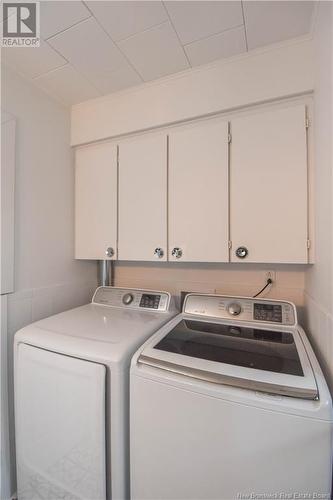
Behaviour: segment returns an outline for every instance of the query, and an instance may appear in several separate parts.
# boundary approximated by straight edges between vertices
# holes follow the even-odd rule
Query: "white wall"
[[[9,395],[10,403],[9,421],[13,424],[12,385],[12,355],[11,348],[14,333],[24,325],[54,313],[88,302],[96,285],[97,275],[97,268],[94,262],[74,260],[74,173],[72,161],[72,153],[69,146],[70,126],[70,112],[7,68],[2,68],[2,107],[17,118],[16,152],[15,223],[15,293],[8,296]],[[11,465],[11,484],[14,489],[14,461]],[[11,449],[13,453],[13,428],[11,424]]]
[[[315,113],[314,118],[315,140],[315,193],[316,205],[315,209],[316,245],[316,263],[306,272],[305,297],[307,309],[307,325],[322,365],[328,377],[331,388],[333,390],[333,269],[333,251],[332,238],[333,230],[332,195],[333,191],[332,178],[333,159],[332,146],[333,128],[332,124],[333,116],[333,80],[332,76],[333,66],[333,2],[320,1],[318,5],[318,12],[314,38],[315,62]]]
[[[254,51],[247,54],[226,59],[210,65],[194,69],[131,89],[88,101],[72,107],[71,144],[75,145],[159,126],[253,104],[311,91],[313,87],[313,49],[311,40],[298,40]]]

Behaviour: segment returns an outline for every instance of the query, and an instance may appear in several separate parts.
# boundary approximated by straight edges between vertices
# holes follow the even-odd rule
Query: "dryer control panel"
[[[289,302],[276,300],[258,299],[243,297],[235,297],[212,295],[189,294],[185,299],[183,307],[183,312],[189,314],[202,316],[215,317],[221,319],[233,319],[237,321],[258,322],[291,326],[297,324],[297,315],[295,305]]]
[[[95,292],[92,303],[112,307],[120,307],[141,310],[149,310],[157,312],[161,312],[168,311],[170,306],[170,294],[167,292],[155,291],[136,289],[126,289],[114,287],[99,287]]]

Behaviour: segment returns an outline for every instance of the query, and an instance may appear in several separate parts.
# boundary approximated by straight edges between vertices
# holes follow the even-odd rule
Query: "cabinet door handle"
[[[162,258],[164,256],[164,252],[162,248],[158,247],[156,248],[155,248],[154,252],[154,256],[157,258]]]
[[[242,246],[241,246],[236,249],[235,253],[238,258],[243,259],[247,257],[248,253],[248,249],[246,247]]]
[[[176,258],[177,259],[181,258],[182,256],[182,249],[178,247],[174,247],[176,248],[173,248],[172,253],[171,251],[172,256]]]
[[[108,257],[112,257],[114,254],[114,249],[112,247],[108,247],[105,252],[106,256]]]

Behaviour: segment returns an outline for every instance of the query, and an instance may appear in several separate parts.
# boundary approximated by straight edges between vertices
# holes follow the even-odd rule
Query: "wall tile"
[[[332,315],[324,309],[322,305],[317,303],[308,293],[305,293],[305,308],[306,312],[304,326],[313,348],[316,354],[321,367],[326,377],[327,382],[332,392],[333,392],[333,322]]]
[[[53,287],[44,288],[36,289],[34,291],[32,302],[32,320],[37,321],[53,314]]]
[[[18,330],[28,324],[32,322],[32,298],[27,298],[17,299],[15,296],[13,297],[10,295],[8,299],[8,330],[9,334],[13,334]]]
[[[83,282],[85,283],[67,284],[62,284],[54,287],[53,294],[53,314],[59,313],[69,309],[83,305],[91,301],[93,292],[97,286],[97,284],[89,283]]]
[[[37,321],[46,317],[90,302],[98,283],[92,281],[79,283],[61,284],[53,286],[21,291],[8,296],[8,331],[12,337],[16,331],[32,322]]]
[[[9,301],[27,299],[32,299],[33,294],[33,290],[31,289],[27,289],[25,290],[21,290],[13,293],[9,295]]]
[[[326,358],[328,354],[329,340],[328,321],[328,317],[326,313],[326,312],[319,308],[318,313],[318,342],[319,352],[323,360],[326,361]]]
[[[329,314],[327,316],[327,352],[325,358],[326,362],[327,370],[328,381],[330,386],[331,392],[333,392],[333,316]]]

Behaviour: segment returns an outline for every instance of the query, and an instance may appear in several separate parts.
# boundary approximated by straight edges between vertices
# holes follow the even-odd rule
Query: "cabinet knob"
[[[178,247],[174,247],[176,248],[173,248],[172,253],[171,251],[172,256],[176,258],[177,259],[181,258],[182,256],[182,249]]]
[[[107,257],[112,257],[114,254],[114,249],[111,247],[109,247],[107,248],[105,253]]]
[[[158,247],[156,249],[155,247],[154,254],[156,258],[162,258],[164,256],[164,252],[162,248]]]
[[[243,259],[247,257],[248,253],[248,249],[246,247],[242,246],[241,246],[236,249],[235,253],[238,258]]]

